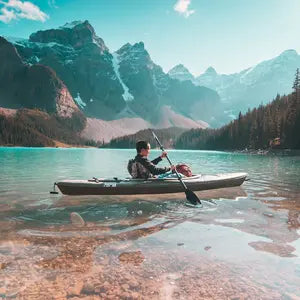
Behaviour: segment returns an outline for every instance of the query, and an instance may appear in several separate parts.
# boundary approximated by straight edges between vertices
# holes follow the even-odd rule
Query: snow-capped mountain
[[[29,64],[39,64],[51,67],[67,86],[72,96],[82,111],[88,116],[106,119],[112,118],[124,108],[126,104],[122,96],[123,92],[122,86],[116,75],[113,63],[113,57],[110,53],[103,40],[96,35],[94,30],[88,21],[81,22],[76,21],[57,28],[33,33],[28,40],[13,41],[18,52],[24,61]]]
[[[216,92],[204,87],[197,87],[191,83],[181,82],[172,78],[167,74],[163,72],[162,68],[154,63],[142,42],[133,45],[126,44],[114,53],[111,53],[101,38],[97,36],[93,28],[88,21],[76,21],[54,29],[39,31],[32,34],[28,40],[9,39],[13,43],[24,62],[30,65],[46,65],[55,71],[57,75],[66,85],[76,103],[86,116],[107,120],[111,120],[124,117],[140,117],[155,124],[166,124],[160,118],[166,114],[159,114],[162,107],[168,106],[167,111],[173,116],[177,114],[183,114],[185,118],[191,118],[195,121],[202,120],[213,125],[217,104],[220,100]],[[202,104],[206,107],[212,107],[206,110],[200,109]]]
[[[300,57],[295,50],[286,50],[278,56],[272,59],[264,61],[252,67],[235,74],[225,75],[207,71],[195,79],[199,85],[206,86],[215,90],[219,93],[226,110],[231,112],[235,117],[241,109],[243,113],[249,108],[253,108],[263,103],[267,103],[276,97],[277,94],[288,94],[292,92],[292,87],[296,69],[300,67]]]
[[[169,70],[168,75],[173,78],[182,81],[190,80],[190,81],[194,82],[195,80],[194,76],[190,73],[188,69],[182,64],[181,64],[176,65],[176,66]]]
[[[188,118],[195,120],[203,120],[213,125],[217,124],[213,118],[218,112],[218,103],[220,102],[218,94],[210,89],[196,86],[188,81],[182,82],[176,79],[172,79],[169,75],[163,72],[162,68],[153,62],[143,43],[141,42],[133,45],[127,44],[120,48],[117,52],[119,63],[119,70],[121,78],[128,88],[133,97],[132,101],[128,102],[128,106],[138,114],[147,119],[150,117],[150,121],[155,123],[168,123],[159,119],[164,114],[160,114],[162,110],[169,113],[169,117],[177,114],[181,114]],[[209,109],[199,109],[206,107]]]
[[[272,100],[278,94],[288,94],[292,92],[292,85],[296,69],[300,67],[300,57],[295,50],[286,50],[278,56],[272,59],[264,61],[252,67],[233,74],[218,74],[214,68],[210,67],[202,74],[198,77],[194,78],[187,68],[175,66],[168,74],[172,77],[178,79],[185,78],[182,74],[189,74],[187,79],[200,86],[204,86],[217,91],[221,98],[224,111],[232,118],[236,117],[240,111],[244,112],[249,108],[254,108],[262,103],[266,103]],[[176,72],[177,68],[180,71]]]

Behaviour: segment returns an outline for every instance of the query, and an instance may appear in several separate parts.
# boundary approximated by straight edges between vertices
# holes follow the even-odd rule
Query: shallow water
[[[194,173],[214,174],[224,172],[248,172],[250,179],[240,187],[201,192],[197,194],[203,201],[203,208],[198,209],[185,205],[184,194],[116,197],[112,196],[74,197],[48,194],[56,180],[69,178],[76,179],[98,177],[127,177],[126,165],[129,158],[134,156],[134,150],[0,148],[0,298],[39,299],[202,299],[298,299],[300,282],[300,157],[251,155],[210,151],[170,151],[170,158],[175,162],[184,162],[190,165]],[[79,212],[86,223],[83,227],[70,221],[71,212]],[[153,158],[160,153],[152,151]]]

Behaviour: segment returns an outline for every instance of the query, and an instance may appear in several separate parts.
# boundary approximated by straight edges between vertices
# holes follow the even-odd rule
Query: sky
[[[54,28],[75,20],[88,20],[111,51],[116,51],[127,42],[132,43],[143,41],[146,49],[155,63],[160,65],[166,72],[171,68],[180,63],[184,65],[196,76],[204,72],[210,66],[214,67],[218,73],[227,74],[235,73],[278,55],[288,49],[295,49],[300,54],[300,0],[27,0],[0,0],[0,35],[4,36],[28,38],[30,34],[39,30]]]

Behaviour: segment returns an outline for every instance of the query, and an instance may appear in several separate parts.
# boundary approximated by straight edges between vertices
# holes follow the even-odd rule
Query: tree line
[[[116,138],[112,139],[109,143],[103,145],[102,148],[115,148],[128,149],[135,148],[136,142],[140,140],[144,140],[149,142],[153,148],[158,146],[152,134],[152,129],[147,129],[136,132],[137,133]],[[173,148],[177,138],[184,132],[188,129],[173,127],[165,129],[156,129],[154,130],[157,136],[166,148]]]
[[[35,109],[19,109],[14,116],[8,116],[0,115],[0,145],[7,146],[21,146],[42,147],[46,146],[51,147],[55,146],[55,140],[72,145],[78,145],[99,146],[93,141],[82,139],[78,133],[82,131],[86,123],[86,119],[82,113],[74,113],[72,118],[61,118],[55,114],[51,114]]]

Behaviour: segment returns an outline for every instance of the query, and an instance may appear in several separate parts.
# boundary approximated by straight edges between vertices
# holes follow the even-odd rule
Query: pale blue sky
[[[133,43],[143,41],[154,62],[162,66],[166,72],[176,64],[182,63],[195,75],[202,73],[211,65],[220,73],[234,73],[277,55],[287,49],[296,49],[300,54],[300,0],[29,0],[0,0],[0,35],[22,37],[27,37],[34,31],[52,28],[74,20],[89,20],[94,27],[98,36],[102,37],[111,51],[115,51],[127,42]],[[174,8],[178,1],[181,1],[181,6]]]

